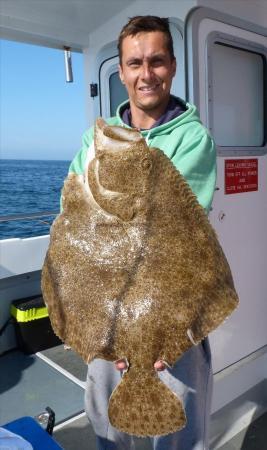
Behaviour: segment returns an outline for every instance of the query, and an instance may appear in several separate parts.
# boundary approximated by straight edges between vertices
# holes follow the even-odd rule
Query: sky
[[[1,158],[16,159],[71,160],[81,146],[82,133],[88,128],[85,115],[85,89],[83,71],[83,54],[72,53],[73,83],[66,83],[65,78],[64,51],[10,41],[1,40],[0,47],[0,146]]]

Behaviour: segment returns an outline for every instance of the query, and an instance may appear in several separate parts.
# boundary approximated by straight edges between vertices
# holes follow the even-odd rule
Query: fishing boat
[[[217,145],[217,183],[210,218],[229,262],[241,305],[226,322],[210,335],[214,384],[211,421],[210,450],[248,449],[263,450],[266,446],[267,401],[267,235],[267,33],[267,4],[265,0],[82,0],[0,0],[0,21],[1,38],[14,41],[59,49],[64,52],[67,81],[71,81],[71,54],[77,51],[83,55],[86,92],[86,115],[88,124],[92,125],[98,116],[107,117],[114,114],[118,104],[126,98],[126,93],[118,78],[117,34],[130,16],[151,14],[169,17],[178,69],[173,84],[172,93],[196,105],[202,121],[214,137]],[[0,371],[1,375],[0,410],[0,425],[26,416],[39,417],[39,422],[47,417],[47,405],[55,412],[54,439],[66,450],[96,449],[94,433],[85,415],[83,401],[87,366],[73,351],[57,341],[49,326],[49,320],[39,304],[41,294],[40,279],[42,266],[49,241],[49,234],[27,238],[10,238],[0,240],[1,263],[0,274]],[[34,302],[34,320],[29,320],[26,307],[19,321],[18,305],[27,300]],[[149,450],[151,446],[149,439],[136,439],[136,449]],[[13,216],[0,216],[1,221],[19,219]],[[41,217],[51,214],[51,210],[42,212]],[[49,344],[42,348],[42,338]]]

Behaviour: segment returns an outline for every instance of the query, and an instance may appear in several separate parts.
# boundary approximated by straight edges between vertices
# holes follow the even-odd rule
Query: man
[[[161,148],[187,180],[202,206],[209,212],[214,191],[216,175],[216,158],[213,140],[201,123],[195,107],[170,94],[172,81],[176,71],[176,61],[174,56],[172,39],[169,29],[168,20],[153,16],[138,16],[129,20],[120,33],[118,47],[120,59],[119,68],[120,79],[127,89],[130,100],[119,106],[116,117],[108,119],[110,125],[123,125],[138,128],[146,140],[149,146]],[[156,361],[154,366],[162,379],[184,402],[188,422],[186,427],[179,432],[153,439],[153,450],[208,450],[208,428],[211,386],[211,374],[210,355],[208,341],[193,347],[182,356],[172,368],[167,367],[168,361]],[[112,363],[97,359],[89,364],[85,401],[86,411],[96,433],[99,450],[127,450],[134,449],[134,444],[131,436],[121,433],[110,425],[107,414],[109,396],[120,380],[121,372],[127,368],[126,361],[122,360]],[[93,128],[83,136],[83,147],[70,166],[70,172],[83,173],[86,158],[92,158],[93,144]]]

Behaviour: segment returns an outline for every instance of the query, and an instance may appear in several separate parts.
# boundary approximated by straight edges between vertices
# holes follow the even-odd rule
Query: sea
[[[68,172],[70,161],[40,160],[15,160],[1,159],[0,165],[0,239],[23,238],[45,235],[49,234],[51,225],[60,209],[60,197],[63,184]],[[50,215],[32,219],[32,218],[9,220],[4,219],[13,218],[17,215],[30,215],[49,211]]]

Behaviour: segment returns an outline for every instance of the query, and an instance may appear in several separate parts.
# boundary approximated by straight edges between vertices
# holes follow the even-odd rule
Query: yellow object
[[[21,310],[16,307],[13,305],[11,305],[11,315],[15,318],[17,322],[26,322],[47,317],[48,317],[48,311],[46,306],[42,307],[34,307],[27,310]]]

